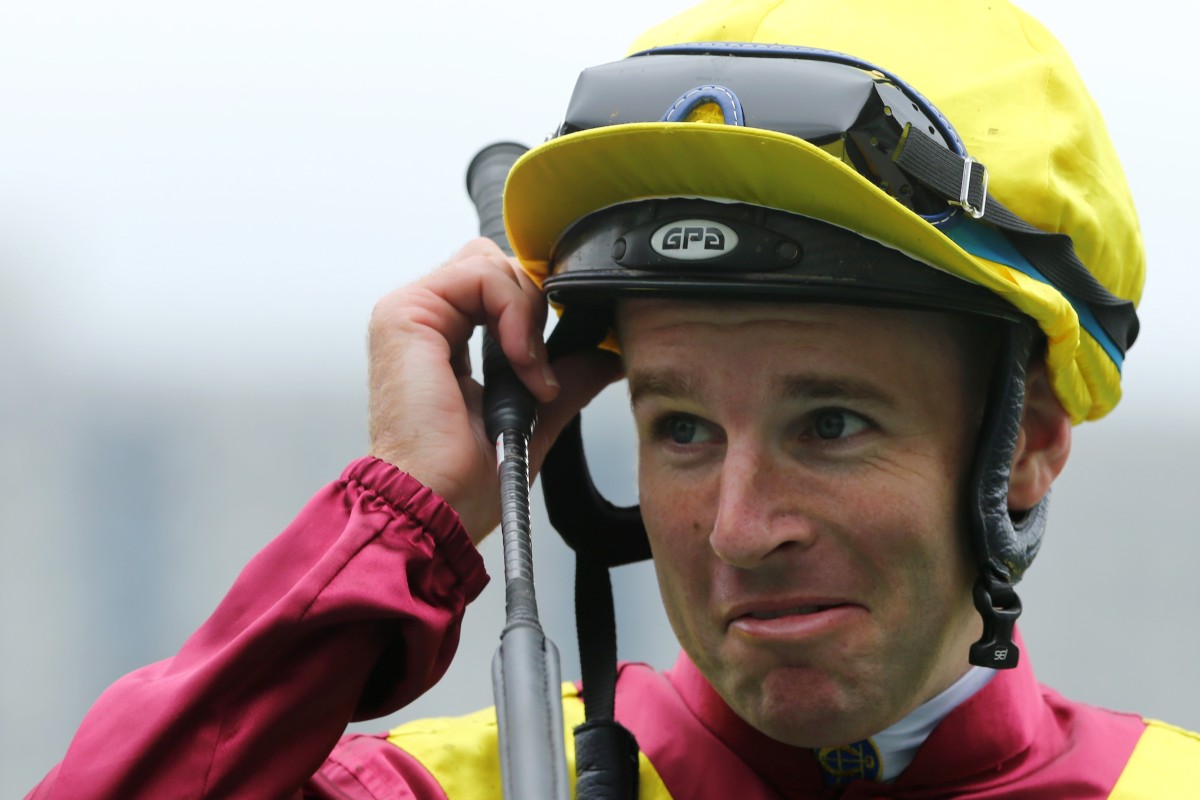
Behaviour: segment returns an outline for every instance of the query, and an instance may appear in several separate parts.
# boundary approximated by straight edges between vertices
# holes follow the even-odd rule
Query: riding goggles
[[[580,75],[558,136],[609,125],[645,122],[712,122],[776,131],[803,139],[842,161],[898,201],[929,219],[941,219],[950,213],[946,202],[965,208],[972,216],[981,217],[986,200],[987,170],[968,156],[961,140],[949,122],[926,99],[898,78],[864,61],[833,52],[791,46],[713,43],[676,45],[646,51],[621,61],[589,68]],[[913,131],[919,131],[954,160],[959,181],[957,198],[946,201],[905,171],[897,160]]]

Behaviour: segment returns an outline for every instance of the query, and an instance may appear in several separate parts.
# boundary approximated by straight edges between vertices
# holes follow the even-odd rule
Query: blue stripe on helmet
[[[1040,271],[1033,267],[1006,237],[996,229],[960,214],[938,229],[965,251],[973,255],[1011,267],[1032,278],[1047,285],[1053,285]],[[1123,366],[1123,356],[1108,335],[1099,324],[1088,305],[1067,293],[1062,293],[1075,311],[1082,326],[1104,350],[1120,372]]]

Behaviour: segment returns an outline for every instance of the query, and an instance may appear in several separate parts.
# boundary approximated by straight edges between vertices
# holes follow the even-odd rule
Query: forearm
[[[294,522],[247,566],[214,614],[185,644],[177,656],[125,676],[104,693],[86,717],[65,757],[30,797],[279,797],[292,795],[330,752],[348,720],[386,714],[417,696],[441,677],[456,647],[462,611],[487,582],[482,563],[452,510],[430,491],[383,462],[366,459],[353,464],[339,480],[316,495]]]

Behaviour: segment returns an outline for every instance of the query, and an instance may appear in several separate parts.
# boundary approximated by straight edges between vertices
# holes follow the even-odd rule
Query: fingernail
[[[536,339],[531,339],[528,344],[528,355],[531,360],[536,361],[538,360],[538,343]]]
[[[554,388],[560,388],[560,386],[549,366],[544,364],[542,370],[544,381],[550,386]]]

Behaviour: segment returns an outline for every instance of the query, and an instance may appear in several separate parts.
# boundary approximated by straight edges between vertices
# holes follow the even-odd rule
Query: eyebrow
[[[629,388],[631,405],[636,405],[643,399],[653,396],[675,399],[693,397],[700,393],[698,384],[683,373],[675,370],[665,370],[650,372],[632,372],[627,377]]]
[[[868,403],[890,409],[896,408],[896,399],[882,387],[875,383],[846,377],[835,378],[823,376],[794,375],[783,378],[779,383],[779,396],[784,399],[793,400],[851,400]]]
[[[852,378],[805,374],[786,375],[774,381],[774,394],[782,400],[850,400],[867,403],[893,410],[897,405],[895,398],[875,383]],[[631,405],[635,406],[641,401],[650,397],[673,399],[696,398],[703,393],[703,384],[681,371],[669,370],[633,372],[628,375]]]

